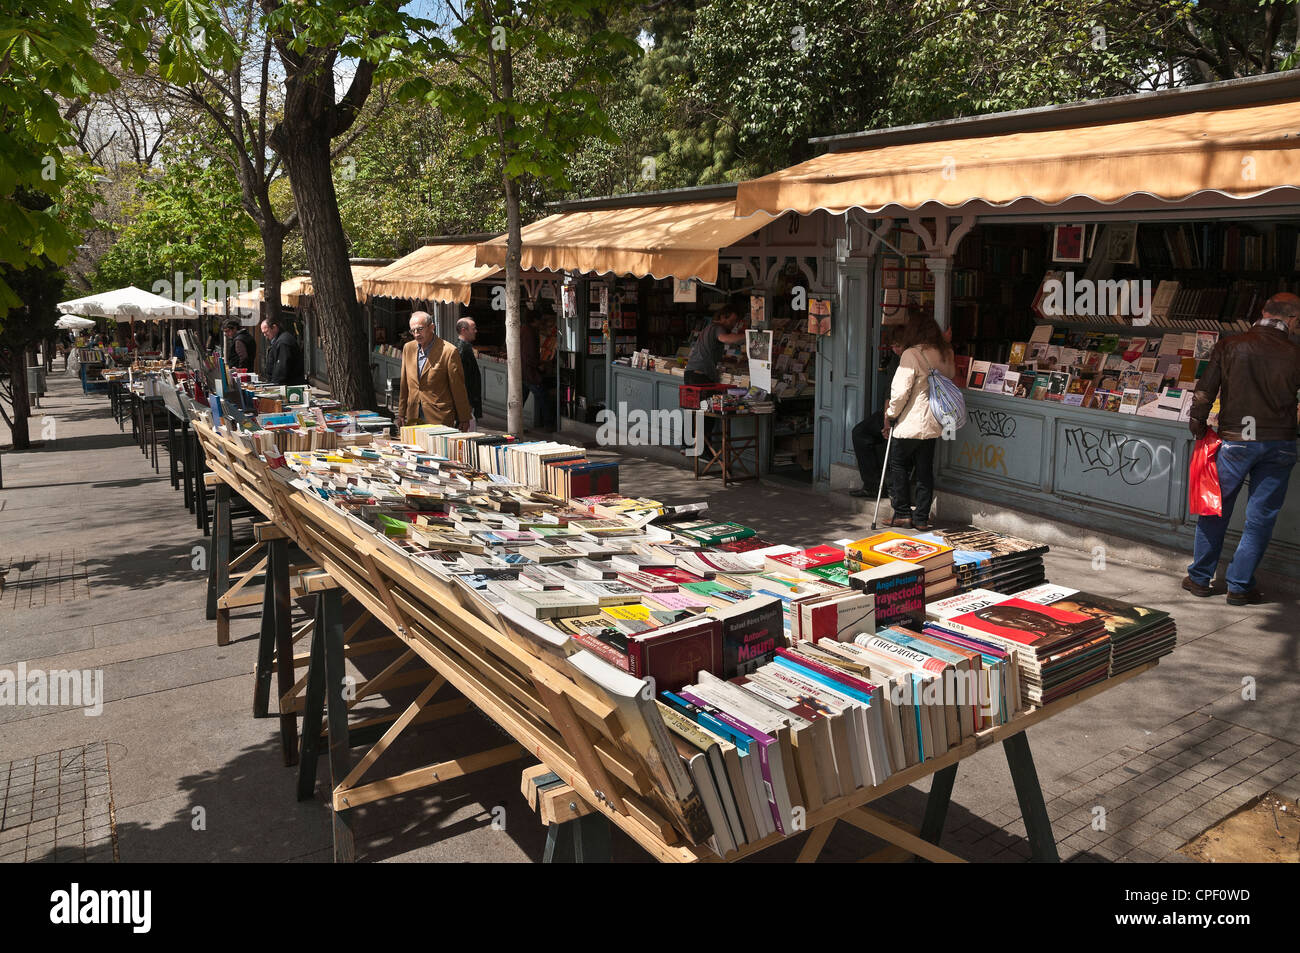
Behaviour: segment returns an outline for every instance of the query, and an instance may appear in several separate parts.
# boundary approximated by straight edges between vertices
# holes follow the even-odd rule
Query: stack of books
[[[1110,669],[1111,639],[1102,622],[1093,617],[1015,598],[1008,599],[932,622],[926,629],[937,634],[959,635],[975,643],[1014,652],[1024,704],[1040,706],[1108,677]]]
[[[957,579],[956,592],[961,593],[978,587],[1009,593],[1040,584],[1046,580],[1043,558],[1049,549],[1047,545],[987,530],[972,530],[952,531],[942,530],[931,534],[920,534],[917,538],[943,543],[954,548],[954,573]]]
[[[927,539],[890,532],[884,532],[848,544],[845,548],[845,567],[849,573],[855,573],[894,561],[909,563],[925,570],[925,593],[927,601],[943,597],[956,591],[958,583],[954,571],[954,548],[934,537]]]
[[[1109,674],[1113,676],[1173,651],[1177,640],[1175,623],[1168,613],[1065,587],[1043,584],[1014,594],[1017,598],[1095,617],[1102,621],[1112,639],[1112,652]]]

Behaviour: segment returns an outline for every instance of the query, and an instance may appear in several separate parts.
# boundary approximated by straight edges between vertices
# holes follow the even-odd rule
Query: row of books
[[[418,446],[433,454],[469,465],[517,484],[542,491],[562,499],[614,492],[618,489],[619,464],[617,460],[591,460],[583,447],[554,441],[518,441],[511,435],[484,433],[466,433],[451,427],[436,425],[417,425],[401,428],[402,443]]]
[[[1043,545],[981,531],[911,537],[892,532],[805,548],[775,544],[742,524],[706,519],[649,499],[600,494],[563,501],[419,446],[380,438],[367,447],[286,454],[276,476],[336,507],[419,567],[461,588],[521,634],[641,712],[653,712],[669,774],[679,773],[699,794],[718,853],[796,829],[796,807],[808,812],[936,756],[1034,705],[1043,704],[1169,647],[1164,630],[1145,629],[1146,641],[1121,642],[1101,620],[1010,588],[1018,580],[1042,580]],[[963,610],[949,600],[971,594],[994,603]]]

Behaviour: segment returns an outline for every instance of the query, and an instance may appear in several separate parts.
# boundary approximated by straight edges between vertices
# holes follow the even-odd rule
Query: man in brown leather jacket
[[[1222,442],[1216,459],[1222,499],[1222,516],[1199,516],[1193,558],[1182,587],[1198,597],[1212,595],[1212,583],[1237,494],[1249,479],[1249,492],[1244,530],[1225,575],[1229,605],[1250,605],[1264,601],[1256,585],[1255,574],[1284,501],[1292,469],[1297,461],[1297,392],[1300,388],[1300,347],[1290,338],[1300,326],[1300,296],[1279,292],[1264,304],[1261,317],[1248,332],[1219,340],[1196,389],[1189,418],[1191,433],[1198,439],[1206,433],[1206,422],[1215,398],[1219,398],[1219,432]]]

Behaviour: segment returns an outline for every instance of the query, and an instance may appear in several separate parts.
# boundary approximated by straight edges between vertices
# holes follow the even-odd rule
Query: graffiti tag
[[[981,436],[1008,439],[1014,438],[1016,430],[1016,417],[1002,411],[978,409],[970,409],[969,414],[970,422],[975,426]]]
[[[1067,465],[1076,456],[1084,473],[1101,473],[1108,477],[1118,478],[1129,485],[1140,485],[1150,477],[1155,463],[1152,448],[1139,438],[1106,430],[1099,433],[1078,427],[1066,429]]]

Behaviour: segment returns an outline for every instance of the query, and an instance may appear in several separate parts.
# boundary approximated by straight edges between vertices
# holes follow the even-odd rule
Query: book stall
[[[326,723],[338,860],[353,857],[352,810],[371,801],[528,756],[545,765],[523,777],[535,801],[562,796],[617,825],[659,861],[734,860],[810,830],[800,860],[814,859],[839,820],[861,827],[904,851],[938,861],[959,859],[935,845],[959,760],[1003,741],[1037,859],[1055,859],[1054,844],[1024,734],[1026,727],[1149,669],[1175,646],[1174,620],[1161,613],[1046,582],[1040,544],[980,530],[907,536],[889,532],[802,549],[761,538],[751,527],[706,518],[706,503],[676,508],[620,490],[617,462],[589,460],[581,447],[436,426],[404,427],[396,438],[356,433],[330,449],[281,449],[289,432],[270,433],[216,401],[194,424],[224,504],[238,493],[260,514],[255,529],[269,547],[257,681],[257,710],[266,714],[272,673],[277,672],[285,761],[299,763],[298,797],[311,797]],[[383,735],[354,761],[343,675],[347,654],[366,650],[341,623],[346,598],[389,629],[401,654],[358,694],[376,692],[400,671],[423,688],[411,706],[365,722]],[[465,711],[471,704],[511,736],[513,742],[385,779],[364,779],[409,724]],[[914,832],[867,806],[881,795],[936,773],[925,827]],[[292,595],[318,594],[315,618],[293,631],[286,611]],[[294,656],[294,638],[310,638],[311,652]]]
[[[560,307],[559,383],[562,415],[592,424],[600,407],[627,418],[666,419],[700,404],[683,401],[684,368],[694,340],[720,306],[728,303],[750,318],[752,333],[744,345],[729,345],[719,370],[718,412],[768,415],[772,426],[762,428],[744,418],[734,421],[744,469],[751,473],[777,472],[803,480],[811,480],[815,437],[813,424],[819,340],[830,332],[834,292],[829,277],[830,217],[816,216],[811,228],[760,214],[738,219],[734,206],[735,186],[709,186],[628,196],[556,203],[554,214],[523,229],[523,265],[534,269],[569,272]],[[481,243],[477,261],[499,265],[505,259],[503,239]],[[648,443],[675,447],[681,443],[662,436]]]
[[[843,311],[868,316],[863,329],[848,320],[835,325],[835,353],[850,356],[835,380],[870,378],[868,362],[856,362],[853,335],[873,334],[872,354],[882,343],[881,328],[920,310],[950,330],[968,410],[966,425],[939,446],[938,483],[941,513],[973,513],[989,503],[1138,540],[1159,534],[1190,552],[1196,519],[1187,513],[1186,476],[1192,445],[1186,422],[1191,394],[1218,339],[1247,329],[1270,294],[1300,287],[1297,247],[1300,155],[1289,119],[1300,104],[1285,77],[1265,77],[816,140],[828,153],[738,186],[737,213],[837,213],[842,223],[839,270],[846,289]],[[1277,522],[1270,558],[1283,573],[1300,567],[1300,504],[1290,502]],[[830,419],[835,449],[823,478],[856,486],[848,416]],[[1232,536],[1245,516],[1238,509]]]

